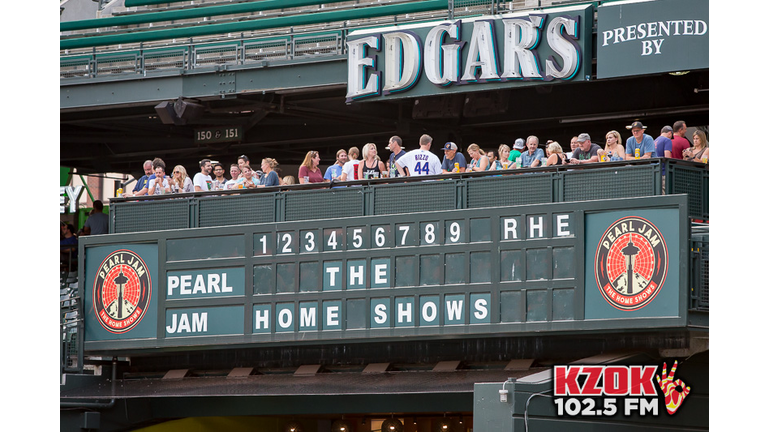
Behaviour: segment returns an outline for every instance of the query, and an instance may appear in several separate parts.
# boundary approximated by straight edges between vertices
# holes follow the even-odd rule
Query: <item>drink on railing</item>
[[[390,166],[390,177],[396,177],[398,173],[395,165],[394,160],[393,162]]]
[[[640,150],[639,148],[635,148],[634,152],[636,160],[637,159],[641,158],[640,157]]]
[[[116,192],[116,196],[118,197],[122,197],[123,195],[123,188],[119,188]]]
[[[460,172],[460,166],[458,162],[455,162],[454,165],[455,172]]]

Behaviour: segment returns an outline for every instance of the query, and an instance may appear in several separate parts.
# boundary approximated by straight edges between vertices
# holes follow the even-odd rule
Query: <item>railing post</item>
[[[138,69],[137,71],[139,74],[146,75],[145,63],[143,47],[143,42],[140,42],[139,50],[139,54],[137,58],[138,65]]]
[[[449,20],[453,20],[454,18],[454,0],[448,0],[448,18]]]
[[[192,38],[190,38],[188,43],[190,47],[189,53],[188,70],[192,70],[195,69],[196,63],[196,49],[193,43],[193,42]]]
[[[295,58],[295,42],[294,33],[294,29],[293,25],[290,29],[290,48],[289,59],[292,59],[291,60]]]

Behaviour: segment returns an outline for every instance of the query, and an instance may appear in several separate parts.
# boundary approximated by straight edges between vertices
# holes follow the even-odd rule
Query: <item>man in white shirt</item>
[[[209,191],[213,189],[213,181],[210,175],[212,168],[211,159],[204,159],[200,162],[201,172],[194,175],[193,182],[195,191]]]
[[[441,163],[439,158],[430,151],[432,139],[429,135],[425,134],[420,137],[419,144],[419,149],[410,151],[396,161],[395,165],[401,177],[406,175],[404,168],[407,167],[410,176],[416,176],[435,175],[441,173]]]

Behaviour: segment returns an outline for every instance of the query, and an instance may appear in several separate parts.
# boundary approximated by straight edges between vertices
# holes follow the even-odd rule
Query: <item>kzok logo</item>
[[[554,367],[554,400],[557,410],[557,415],[581,416],[612,416],[619,412],[618,402],[623,404],[623,415],[628,416],[636,413],[642,416],[649,414],[658,416],[658,393],[653,381],[657,366],[628,366],[618,365],[606,366],[584,365],[575,366],[569,365]],[[656,381],[665,398],[665,404],[670,415],[674,414],[690,392],[690,388],[680,379],[675,380],[674,376],[677,366],[676,360],[668,377],[665,362],[661,377],[655,376]]]
[[[639,309],[647,305],[657,296],[663,285],[667,274],[669,257],[666,243],[659,229],[647,220],[637,216],[628,216],[615,221],[604,233],[599,243],[595,258],[595,277],[601,293],[607,302],[617,309],[629,311]]]
[[[135,252],[128,250],[117,250],[106,257],[100,266],[94,282],[93,293],[93,305],[100,324],[108,331],[112,333],[123,333],[127,332],[136,326],[144,316],[148,308],[151,295],[151,282],[147,268],[144,262]]]

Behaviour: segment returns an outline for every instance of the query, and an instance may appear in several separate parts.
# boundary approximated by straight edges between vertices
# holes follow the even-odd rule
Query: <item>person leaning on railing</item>
[[[683,151],[683,156],[684,160],[699,162],[708,163],[709,159],[709,150],[708,141],[705,133],[700,130],[696,130],[693,134],[693,146]]]
[[[306,155],[304,160],[299,168],[299,172],[298,172],[300,184],[315,183],[321,183],[327,181],[323,178],[323,174],[319,168],[320,158],[318,151],[309,151]]]
[[[185,168],[181,164],[174,167],[170,183],[171,185],[171,191],[174,193],[178,193],[193,192],[194,188],[193,183],[191,179],[188,175]]]
[[[561,146],[557,141],[553,141],[547,145],[547,153],[548,157],[546,163],[547,166],[558,165],[564,165],[568,163],[568,159]]]
[[[264,158],[261,162],[261,169],[263,172],[263,176],[261,177],[257,186],[259,188],[263,187],[280,186],[280,181],[277,173],[275,170],[278,164],[276,160],[272,158]]]
[[[358,178],[362,179],[366,179],[387,177],[387,173],[385,165],[380,159],[377,153],[377,146],[373,143],[367,143],[363,148],[362,155],[363,153],[363,159],[358,166]]]
[[[467,151],[471,159],[469,164],[468,171],[475,171],[480,172],[489,170],[491,167],[490,159],[486,156],[485,151],[480,148],[478,144],[472,143],[467,147]]]
[[[598,157],[600,161],[620,161],[625,160],[625,151],[623,146],[621,143],[621,139],[620,135],[617,131],[613,130],[607,133],[605,138],[606,142],[605,149],[598,149]]]
[[[498,149],[498,158],[492,165],[491,169],[496,170],[508,169],[511,167],[511,163],[509,160],[511,150],[509,146],[505,144],[501,144]]]

